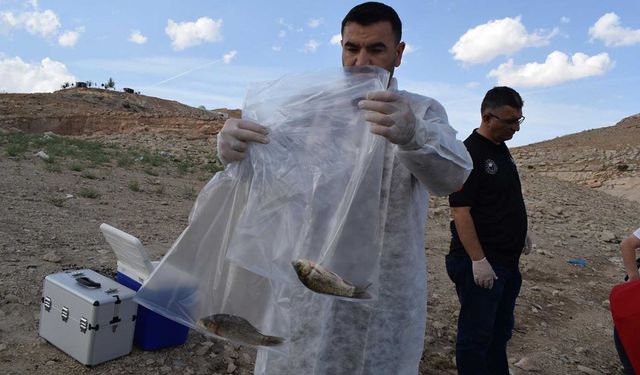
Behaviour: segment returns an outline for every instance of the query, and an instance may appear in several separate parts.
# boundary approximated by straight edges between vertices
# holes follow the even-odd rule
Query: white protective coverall
[[[442,196],[447,195],[461,187],[472,168],[472,162],[463,143],[456,139],[456,131],[450,126],[443,106],[433,99],[400,90],[401,95],[409,99],[417,120],[415,142],[405,146],[396,146],[386,141],[382,195],[389,194],[381,258],[379,298],[373,303],[354,303],[324,296],[311,291],[300,284],[293,289],[290,304],[290,315],[292,330],[289,355],[285,356],[262,349],[258,350],[255,374],[283,375],[287,374],[328,375],[417,374],[422,353],[426,322],[426,264],[424,237],[428,204],[428,192]],[[392,77],[390,89],[397,90],[397,81]]]

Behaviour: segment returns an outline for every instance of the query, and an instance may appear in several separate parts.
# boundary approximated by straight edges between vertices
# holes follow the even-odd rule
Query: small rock
[[[433,336],[429,335],[428,334],[425,338],[425,342],[428,344],[433,344],[436,340]]]
[[[36,153],[36,156],[44,160],[48,160],[51,158],[43,151],[38,151],[40,152]]]
[[[245,353],[243,353],[242,356],[243,360],[247,363],[250,363],[251,361],[251,356],[249,354]]]
[[[58,263],[61,262],[62,258],[62,257],[57,254],[53,251],[52,251],[50,252],[49,252],[42,257],[43,260],[54,263]]]
[[[237,367],[233,362],[229,362],[226,372],[230,374],[234,372],[235,371]]]
[[[9,304],[10,303],[18,303],[20,302],[20,298],[15,295],[11,294],[7,294],[9,295],[6,295],[4,299],[5,299],[5,303]]]
[[[203,356],[209,351],[210,347],[211,346],[202,345],[201,347],[196,350],[195,354],[199,356]]]
[[[514,364],[514,366],[521,369],[525,371],[529,371],[534,372],[540,371],[540,366],[532,359],[528,357],[524,357]]]
[[[1,352],[7,349],[7,344],[3,343],[1,344],[0,345],[0,352]]]
[[[590,368],[582,365],[578,365],[577,368],[580,371],[589,375],[601,375],[601,372]]]
[[[614,233],[605,230],[601,233],[598,236],[601,241],[611,243],[615,243],[617,242],[617,238]]]

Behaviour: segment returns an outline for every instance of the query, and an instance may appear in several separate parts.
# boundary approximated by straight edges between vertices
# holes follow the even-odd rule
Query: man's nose
[[[372,65],[370,57],[368,53],[364,50],[360,51],[356,57],[355,64],[353,65],[358,66]]]

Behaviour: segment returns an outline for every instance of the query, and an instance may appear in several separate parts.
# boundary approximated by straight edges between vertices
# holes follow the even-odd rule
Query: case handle
[[[87,277],[80,277],[76,278],[76,281],[85,287],[95,289],[102,287],[100,283],[94,281]]]

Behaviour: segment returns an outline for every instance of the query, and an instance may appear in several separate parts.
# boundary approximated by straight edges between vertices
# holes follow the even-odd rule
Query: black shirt
[[[473,161],[473,170],[461,189],[449,196],[449,203],[451,207],[471,207],[470,211],[480,243],[486,256],[489,261],[508,266],[517,265],[523,248],[527,231],[527,216],[517,168],[505,143],[496,144],[476,132],[477,128],[464,142],[467,149]],[[459,238],[454,222],[450,222],[452,236],[450,248],[450,255],[467,255]]]

